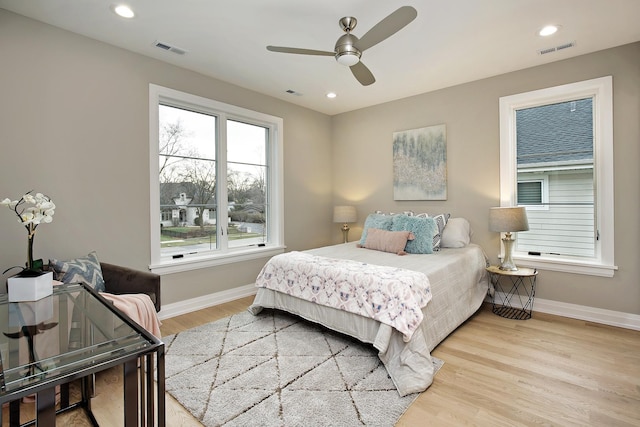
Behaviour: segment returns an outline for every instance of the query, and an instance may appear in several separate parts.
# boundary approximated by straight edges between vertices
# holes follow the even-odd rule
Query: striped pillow
[[[436,222],[438,229],[438,231],[433,240],[433,251],[439,251],[441,247],[442,238],[442,234],[444,229],[447,224],[450,217],[450,213],[446,213],[435,215],[430,215],[426,213],[422,213],[415,216],[424,218],[428,217],[433,218]]]
[[[104,292],[106,289],[99,260],[95,251],[90,253],[85,257],[75,259],[68,261],[61,261],[53,259],[49,260],[50,269],[54,270],[54,278],[64,283],[83,283],[93,288],[99,292]]]

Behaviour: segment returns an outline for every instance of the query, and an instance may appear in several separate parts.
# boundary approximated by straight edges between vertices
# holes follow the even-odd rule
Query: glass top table
[[[91,412],[90,386],[87,381],[91,374],[119,365],[124,366],[124,377],[125,425],[165,425],[164,378],[164,344],[116,308],[92,289],[79,284],[54,285],[53,294],[34,302],[9,303],[6,295],[0,295],[0,404],[11,402],[10,425],[19,425],[19,400],[25,396],[36,394],[37,420],[48,425],[55,425],[55,387],[77,379],[83,379],[81,401],[73,405],[84,407],[93,423],[98,424]],[[60,407],[64,410],[70,407],[67,394],[62,396]],[[143,406],[139,411],[138,402]],[[154,355],[157,364],[154,368]],[[3,419],[0,411],[0,424]]]

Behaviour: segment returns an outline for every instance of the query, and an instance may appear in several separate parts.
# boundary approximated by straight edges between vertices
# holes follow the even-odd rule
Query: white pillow
[[[471,234],[469,222],[464,218],[450,218],[442,232],[441,241],[441,246],[447,248],[461,248],[467,246],[470,242],[470,236]]]

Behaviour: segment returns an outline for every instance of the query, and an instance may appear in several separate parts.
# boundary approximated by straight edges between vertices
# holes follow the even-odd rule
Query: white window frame
[[[595,256],[591,258],[548,255],[532,255],[522,252],[513,252],[513,259],[520,265],[542,269],[608,277],[613,277],[616,267],[614,261],[614,195],[613,144],[613,86],[611,75],[594,79],[503,97],[499,99],[500,119],[500,206],[515,206],[517,197],[516,126],[516,110],[589,97],[593,97],[594,117],[594,165],[596,217],[596,229],[599,237],[596,241]]]
[[[150,187],[150,234],[151,254],[150,271],[159,274],[168,274],[273,256],[285,251],[284,239],[283,160],[283,119],[187,93],[156,85],[149,84],[149,129],[150,139],[149,143]],[[226,247],[213,251],[184,256],[176,259],[161,254],[160,245],[159,150],[159,107],[160,103],[189,108],[216,115],[223,124],[227,119],[241,121],[262,126],[269,129],[269,141],[268,164],[270,186],[269,191],[270,220],[268,224],[269,242],[251,247],[230,248]],[[223,148],[225,143],[226,129],[225,125],[220,125],[218,139]],[[219,191],[222,196],[226,198],[226,186]],[[219,159],[220,163],[226,164],[226,157]]]

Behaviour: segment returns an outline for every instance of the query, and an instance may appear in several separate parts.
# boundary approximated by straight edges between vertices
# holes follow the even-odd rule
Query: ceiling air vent
[[[556,48],[558,51],[573,47],[575,46],[575,42],[571,42],[561,45]]]
[[[184,55],[186,52],[185,50],[168,44],[163,42],[157,41],[153,45],[161,49],[175,53],[180,55]]]
[[[576,46],[576,43],[577,42],[573,41],[557,46],[540,50],[537,52],[541,55],[543,55],[563,50]]]

